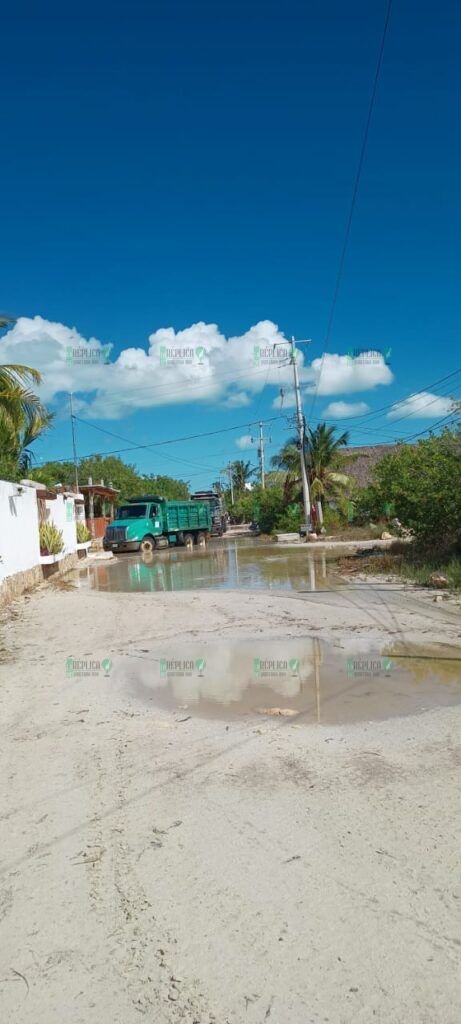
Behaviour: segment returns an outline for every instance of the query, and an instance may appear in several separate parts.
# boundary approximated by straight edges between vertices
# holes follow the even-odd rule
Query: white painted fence
[[[41,565],[44,561],[40,554],[39,529],[39,512],[36,488],[29,486],[0,480],[0,584],[7,578]],[[46,500],[46,521],[52,523],[62,532],[64,547],[60,557],[64,557],[77,551],[75,503],[74,496],[58,494],[55,500]]]

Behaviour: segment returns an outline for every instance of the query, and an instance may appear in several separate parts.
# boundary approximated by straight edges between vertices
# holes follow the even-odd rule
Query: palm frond
[[[36,384],[40,384],[42,380],[40,372],[33,368],[20,364],[0,364],[0,391],[9,389],[18,385],[26,387],[32,382]]]

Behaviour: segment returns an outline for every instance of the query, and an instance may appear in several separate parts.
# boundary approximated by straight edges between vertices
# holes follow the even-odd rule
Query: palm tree
[[[301,475],[299,443],[297,437],[291,437],[285,444],[279,453],[271,457],[271,465],[274,469],[285,472],[283,484],[284,502],[287,505],[293,501],[295,488],[301,483]]]
[[[254,474],[256,473],[256,469],[251,467],[251,463],[249,461],[237,460],[231,464],[231,469],[233,484],[237,492],[241,493],[245,491],[246,485]]]
[[[43,412],[35,411],[29,419],[24,419],[21,424],[14,428],[0,422],[0,455],[5,461],[11,472],[19,472],[21,476],[25,475],[32,465],[33,456],[29,446],[48,428],[52,421],[53,415],[45,410]]]
[[[308,428],[305,435],[304,454],[312,498],[315,502],[319,524],[323,524],[323,515],[322,500],[326,498],[340,498],[349,483],[349,477],[338,471],[339,449],[349,441],[347,431],[335,439],[335,427],[322,423],[313,430]],[[284,497],[286,505],[293,500],[295,488],[301,484],[300,445],[299,439],[295,436],[289,439],[278,454],[272,457],[271,464],[276,469],[285,470]]]
[[[339,471],[340,448],[348,444],[349,436],[347,431],[335,438],[335,427],[320,423],[314,430],[308,428],[305,440],[305,452],[311,495],[316,504],[319,523],[323,525],[323,511],[322,502],[326,497],[335,498],[341,500],[349,483],[349,477]]]
[[[4,314],[0,314],[0,330],[4,329],[4,328],[8,327],[15,322],[15,318],[12,317]]]
[[[0,455],[8,465],[15,466],[20,472],[25,472],[30,465],[32,458],[29,447],[51,423],[53,417],[30,387],[31,383],[41,383],[41,374],[34,369],[20,364],[7,365],[3,364],[0,368]]]

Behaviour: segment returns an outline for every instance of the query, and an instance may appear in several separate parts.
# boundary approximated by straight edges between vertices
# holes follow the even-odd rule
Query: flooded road
[[[456,704],[461,701],[461,653],[449,645],[431,645],[425,648],[393,641],[380,645],[355,638],[340,645],[332,645],[318,639],[256,639],[171,643],[136,648],[128,655],[115,659],[105,683],[132,694],[143,703],[151,701],[159,707],[179,709],[184,721],[192,714],[225,718],[251,713],[263,716],[290,718],[306,723],[349,723],[419,713],[432,707]]]
[[[365,584],[359,589],[346,585],[337,572],[335,559],[323,552],[289,548],[251,538],[212,542],[205,551],[180,549],[145,555],[138,553],[95,563],[80,572],[80,586],[115,594],[205,591],[230,592],[256,592],[265,600],[264,594],[302,596],[306,603],[305,637],[290,637],[291,614],[286,620],[287,634],[261,638],[261,625],[252,630],[250,614],[248,636],[231,639],[224,633],[217,643],[187,623],[177,623],[178,640],[160,643],[150,630],[142,646],[130,645],[120,657],[114,653],[104,685],[145,704],[178,711],[181,717],[230,718],[245,715],[291,719],[295,722],[339,724],[407,715],[461,702],[461,652],[458,646],[435,644],[431,635],[429,646],[417,646],[401,627],[402,601],[412,616],[411,599],[398,593],[384,596]],[[342,637],[335,642],[325,629],[327,620],[340,623],[345,610],[356,622],[349,633],[341,626]],[[370,631],[380,627],[384,616],[388,624],[381,640],[356,634],[357,627],[369,622]],[[311,596],[314,592],[317,622],[314,626]]]
[[[341,579],[334,573],[335,561],[327,559],[325,553],[308,552],[305,548],[284,550],[278,545],[247,538],[230,541],[212,541],[205,550],[171,549],[144,556],[140,553],[119,555],[112,561],[95,564],[81,571],[81,575],[91,587],[98,590],[123,592],[176,591],[210,589],[270,589],[301,592],[318,589],[327,590],[341,586]]]

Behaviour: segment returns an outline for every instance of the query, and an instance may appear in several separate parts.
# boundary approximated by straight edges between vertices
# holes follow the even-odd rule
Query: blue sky
[[[351,431],[352,444],[386,441],[420,432],[444,415],[448,396],[460,397],[459,377],[427,387],[457,369],[459,346],[460,143],[457,128],[461,87],[459,61],[461,9],[455,3],[394,2],[355,214],[329,349],[336,357],[320,380],[310,361],[320,360],[384,19],[385,3],[247,4],[105,5],[19,5],[4,15],[2,61],[4,95],[2,172],[2,260],[0,308],[22,319],[0,346],[0,360],[30,362],[44,372],[44,397],[57,414],[55,429],[36,447],[39,458],[65,458],[72,453],[65,390],[76,391],[79,453],[108,452],[125,445],[95,430],[89,422],[141,444],[238,425],[238,431],[167,447],[124,454],[144,471],[182,475],[195,486],[209,485],[225,462],[241,455],[255,460],[255,450],[236,447],[235,440],[254,434],[253,420],[279,415],[274,403],[281,383],[286,389],[283,412],[291,416],[288,370],[254,365],[254,347],[292,336],[313,339],[300,366],[308,414],[314,389],[313,421],[326,415]],[[109,365],[66,364],[66,348],[84,345],[111,345]],[[160,365],[159,348],[166,339],[172,348],[193,348],[196,366]],[[272,453],[291,431],[284,416],[271,425]],[[396,414],[388,407],[422,388],[426,394]],[[362,349],[391,352],[388,361],[361,356]],[[198,365],[195,350],[206,337],[204,365]],[[218,326],[216,332],[191,327],[200,322]],[[348,351],[365,366],[347,366]],[[184,334],[163,336],[165,327]]]

